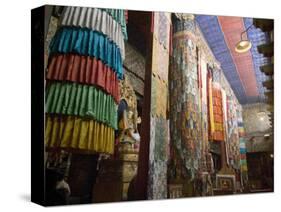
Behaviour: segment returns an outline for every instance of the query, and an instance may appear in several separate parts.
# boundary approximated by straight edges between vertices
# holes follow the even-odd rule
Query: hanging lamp
[[[241,39],[235,46],[235,51],[238,53],[244,53],[248,51],[252,46],[252,42],[251,44],[250,40],[246,39],[243,39],[243,34],[247,32],[253,24],[249,26],[246,30],[241,33]]]

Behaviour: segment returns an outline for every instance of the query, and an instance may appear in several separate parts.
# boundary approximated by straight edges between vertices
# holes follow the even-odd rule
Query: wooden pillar
[[[139,153],[138,169],[135,184],[135,199],[139,200],[143,200],[147,199],[147,193],[148,171],[149,156],[150,134],[150,121],[151,99],[151,80],[152,48],[152,33],[150,30],[147,34],[147,41],[148,39],[147,49],[145,73],[144,97],[143,107],[142,111],[141,138]],[[152,13],[150,16],[150,26],[152,21]]]
[[[136,181],[137,185],[138,199],[162,199],[167,198],[167,166],[168,154],[169,130],[167,116],[168,94],[168,79],[169,65],[170,35],[170,28],[171,22],[170,17],[170,13],[160,12],[154,12],[151,17],[151,29],[149,35],[149,42],[147,52],[144,99],[144,106],[142,120],[141,139],[139,157],[139,162],[138,173]]]

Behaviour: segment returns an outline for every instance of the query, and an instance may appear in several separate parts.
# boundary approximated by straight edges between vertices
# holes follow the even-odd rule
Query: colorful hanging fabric
[[[97,152],[102,153],[113,154],[114,146],[114,129],[103,124],[99,123],[94,120],[84,119],[78,117],[70,116],[46,116],[45,144],[48,149],[64,149],[72,151],[82,150],[84,154],[85,153],[95,153]]]
[[[205,171],[210,171],[208,168],[207,162],[209,146],[208,137],[208,113],[207,86],[207,65],[205,60],[206,59],[202,57],[202,53],[200,52],[199,52],[199,62],[198,64],[199,68],[198,68],[200,76],[201,85],[199,86],[201,98],[201,116],[202,136],[202,170]]]
[[[231,96],[227,96],[227,140],[226,144],[228,152],[228,161],[229,165],[233,168],[237,170],[240,169],[240,160],[239,141],[238,128],[236,107],[236,103],[234,97],[230,95]]]
[[[121,79],[123,74],[122,64],[122,60],[120,50],[114,42],[110,41],[107,37],[102,34],[92,30],[84,28],[83,29],[79,28],[69,27],[61,27],[53,38],[50,45],[50,53],[65,53],[63,54],[72,53],[78,53],[76,54],[91,56],[101,60],[115,71],[116,71],[119,78]]]
[[[104,64],[102,61],[92,57],[87,56],[83,56],[71,54],[59,54],[53,56],[50,60],[48,67],[48,70],[46,78],[49,80],[68,81],[80,83],[84,84],[95,85],[101,88],[109,94],[113,96],[117,104],[119,101],[119,97],[118,78],[116,72],[113,72],[111,68]]]
[[[124,10],[118,9],[101,9],[105,11],[110,15],[121,25],[123,34],[124,35],[124,39],[126,40],[128,39],[127,32],[126,22],[126,18]]]
[[[127,22],[120,24],[121,14],[118,16],[114,13],[110,16],[108,12],[99,9],[76,7],[65,7],[64,11],[61,18],[61,27],[57,31],[50,44],[50,58],[46,76],[47,80],[46,105],[46,126],[45,141],[47,149],[51,151],[62,148],[69,151],[85,153],[100,153],[113,154],[114,150],[114,130],[117,129],[117,107],[116,102],[119,103],[118,79],[123,79],[123,68],[122,64],[125,55],[124,50],[124,39],[127,35],[123,36],[124,30]]]
[[[245,178],[247,174],[247,168],[246,153],[247,153],[246,149],[245,134],[243,120],[242,113],[242,109],[243,108],[239,107],[237,109],[238,130],[239,134],[240,150],[240,159],[241,171]]]
[[[83,7],[73,7],[69,6],[65,7],[61,17],[61,26],[71,26],[84,28],[88,28],[95,31],[102,33],[106,36],[111,40],[117,44],[120,49],[121,54],[123,59],[125,56],[124,38],[122,32],[122,27],[118,22],[114,20],[112,16],[107,13],[106,11],[95,8]]]
[[[46,112],[51,114],[55,114],[74,115],[78,116],[91,118],[106,124],[112,128],[117,129],[117,106],[114,101],[112,97],[97,89],[93,86],[84,85],[73,83],[52,82],[47,86],[46,97]]]
[[[208,71],[207,80],[207,86],[208,92],[207,90],[208,99],[208,103],[209,111],[208,109],[209,121],[209,140],[212,140],[213,138],[213,134],[215,130],[214,124],[215,126],[214,118],[213,101],[212,83],[212,78],[210,70]]]
[[[222,99],[222,95],[220,85],[217,83],[213,83],[212,96],[213,94],[213,105],[214,121],[214,125],[213,140],[216,141],[223,141],[225,140],[224,133],[224,124]]]
[[[227,102],[226,91],[223,89],[221,89],[222,100],[222,104],[223,118],[223,126],[225,130],[224,129],[225,134],[225,138],[227,138],[228,127],[227,124]]]

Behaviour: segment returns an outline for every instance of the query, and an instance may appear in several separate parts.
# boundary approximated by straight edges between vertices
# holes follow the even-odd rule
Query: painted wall
[[[243,108],[243,116],[246,135],[246,142],[247,152],[273,152],[273,139],[272,130],[268,115],[271,113],[266,110],[268,109],[268,105],[263,103],[257,103],[259,104],[254,104],[244,105]],[[265,138],[265,135],[269,135],[267,136]]]
[[[130,82],[131,82],[135,92],[142,96],[144,95],[144,89],[145,69],[145,59],[143,55],[135,48],[127,42],[125,42],[125,48],[126,50],[125,55],[126,53],[125,59],[123,65],[124,69],[123,69],[125,74],[128,78]]]

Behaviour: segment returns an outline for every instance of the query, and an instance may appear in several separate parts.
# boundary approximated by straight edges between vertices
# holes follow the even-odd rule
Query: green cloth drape
[[[112,96],[106,94],[93,86],[74,83],[69,83],[53,82],[48,85],[46,96],[46,112],[52,114],[52,113],[59,114],[69,115],[73,115],[90,118],[106,124],[112,128],[117,129],[117,106]]]

